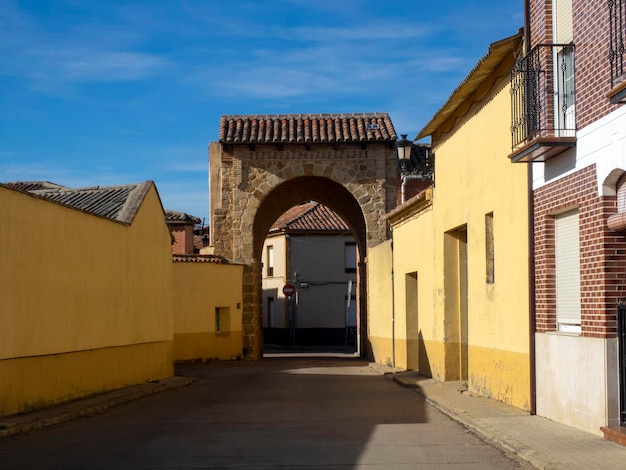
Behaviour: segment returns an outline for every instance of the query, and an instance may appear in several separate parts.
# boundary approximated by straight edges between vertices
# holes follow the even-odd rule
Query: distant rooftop
[[[280,216],[270,229],[270,233],[286,231],[292,232],[295,231],[309,232],[314,231],[334,231],[347,232],[352,231],[347,224],[339,215],[326,206],[314,201],[293,207]]]
[[[165,210],[165,219],[167,223],[182,224],[199,224],[203,221],[199,218],[184,212],[175,211],[171,210]]]

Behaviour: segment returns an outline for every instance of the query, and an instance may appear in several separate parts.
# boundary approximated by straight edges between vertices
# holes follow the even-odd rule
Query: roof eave
[[[498,67],[505,57],[518,51],[522,44],[522,29],[518,33],[514,35],[495,42],[490,45],[487,54],[481,58],[467,76],[452,93],[444,105],[440,108],[426,125],[418,134],[415,139],[418,140],[433,135],[439,128],[444,123],[454,115],[469,96],[480,87],[480,86]]]

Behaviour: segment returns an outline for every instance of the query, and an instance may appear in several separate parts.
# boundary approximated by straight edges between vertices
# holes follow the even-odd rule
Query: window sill
[[[581,336],[581,332],[576,332],[556,331],[549,331],[544,333],[547,335],[560,336],[575,337],[579,337]]]
[[[626,78],[622,82],[612,88],[605,96],[610,100],[611,104],[621,104],[626,103]]]

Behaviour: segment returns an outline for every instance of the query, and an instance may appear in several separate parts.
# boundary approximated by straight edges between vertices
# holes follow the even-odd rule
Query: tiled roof
[[[31,191],[45,189],[52,189],[65,188],[63,186],[53,183],[46,181],[28,181],[26,182],[14,182],[4,183],[4,185],[12,189],[23,191]]]
[[[49,183],[41,184],[41,182],[19,183],[6,183],[5,186],[30,193],[44,199],[104,218],[126,224],[131,224],[149,189],[154,184],[151,180],[143,183],[115,186],[109,186],[103,187],[99,186],[82,188],[69,188]],[[30,187],[34,189],[25,189]]]
[[[352,114],[294,114],[272,115],[225,115],[221,117],[219,133],[219,142],[224,144],[291,143],[328,143],[351,142],[359,143],[372,142],[396,142],[397,136],[391,120],[387,113],[354,113]]]
[[[293,207],[278,218],[271,228],[269,232],[294,231],[337,231],[346,232],[351,230],[344,220],[336,213],[326,206],[314,201],[308,203]]]
[[[167,223],[176,223],[197,224],[201,224],[201,219],[199,218],[184,212],[175,211],[171,210],[165,210],[165,219]]]
[[[199,263],[231,264],[226,258],[214,255],[207,255],[191,254],[187,255],[177,254],[172,257],[173,262]]]

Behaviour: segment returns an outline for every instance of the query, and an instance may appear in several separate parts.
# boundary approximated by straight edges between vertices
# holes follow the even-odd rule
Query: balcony
[[[511,73],[512,133],[512,152],[509,156],[512,162],[544,162],[576,145],[576,130],[574,108],[575,98],[574,75],[574,44],[539,44],[517,63]]]
[[[626,103],[626,70],[624,66],[624,39],[626,36],[626,1],[622,0],[608,0],[609,11],[610,33],[610,41],[609,56],[611,71],[611,89],[607,95],[612,104]]]

